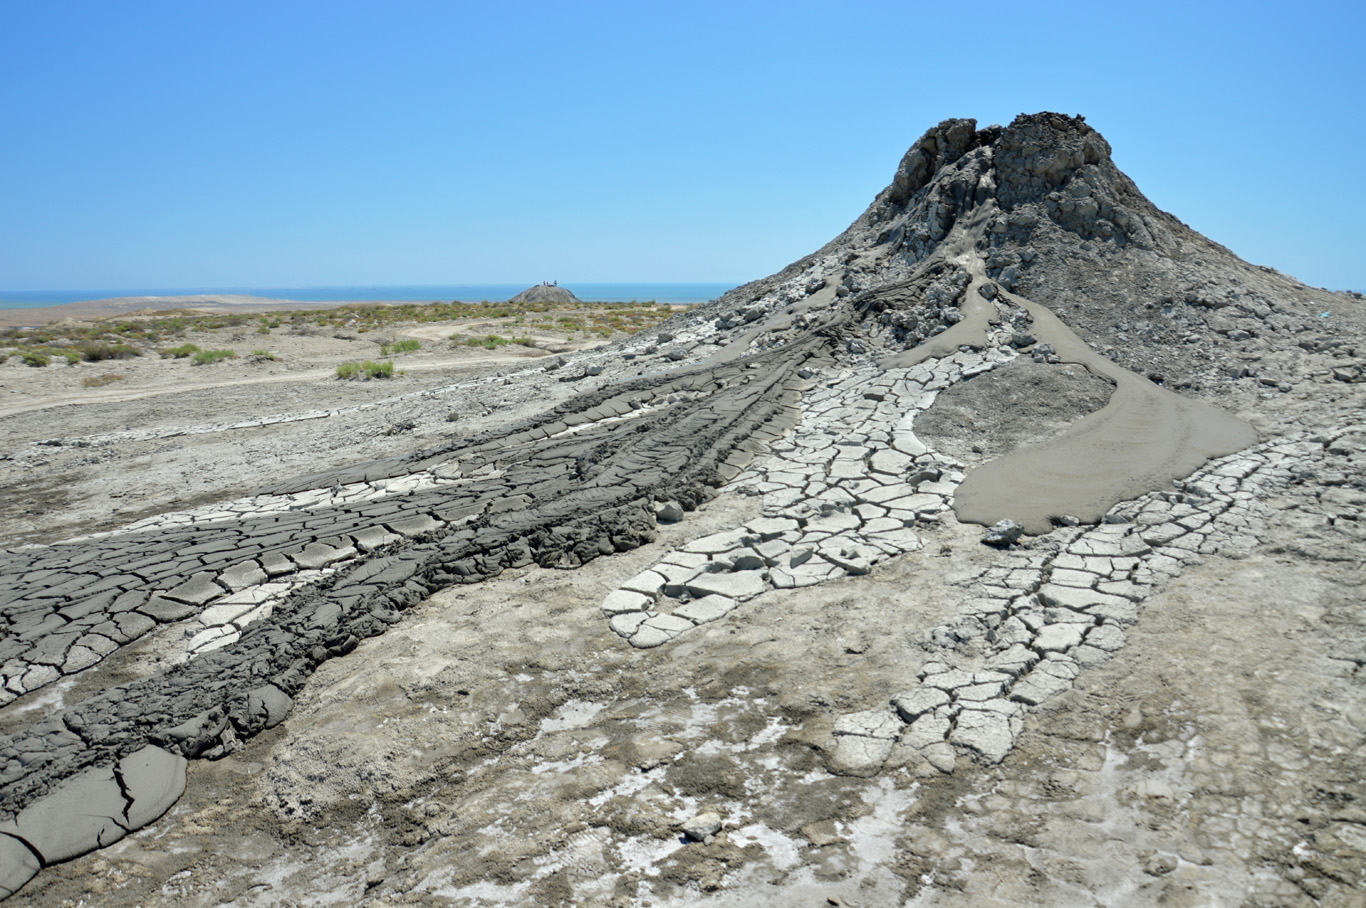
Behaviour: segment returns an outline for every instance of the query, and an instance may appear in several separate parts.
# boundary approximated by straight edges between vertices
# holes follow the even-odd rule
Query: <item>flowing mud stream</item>
[[[1096,354],[1046,307],[1004,291],[998,291],[1004,298],[1029,310],[1039,341],[1051,345],[1063,362],[1077,364],[1115,384],[1111,401],[1102,410],[1081,419],[1052,440],[1019,449],[969,472],[955,495],[954,510],[961,521],[988,525],[1002,519],[1013,519],[1034,535],[1048,532],[1057,517],[1071,516],[1086,524],[1096,522],[1117,503],[1169,485],[1171,481],[1188,475],[1208,460],[1231,454],[1258,441],[1252,426],[1213,406],[1174,394]]]

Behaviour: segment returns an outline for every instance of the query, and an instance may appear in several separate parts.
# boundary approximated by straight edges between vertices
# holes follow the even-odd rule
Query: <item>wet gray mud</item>
[[[1062,361],[1078,364],[1116,384],[1110,403],[1073,424],[1052,439],[1014,451],[971,472],[955,499],[955,510],[962,521],[990,524],[1003,517],[1014,519],[1032,533],[1044,533],[1056,517],[1070,516],[1088,523],[1098,520],[1117,503],[1185,476],[1208,459],[1233,453],[1256,442],[1256,432],[1250,425],[1210,405],[1182,398],[1097,355],[1044,307],[1007,294],[1012,302],[1025,306],[1041,341],[1050,345]]]
[[[990,461],[1018,448],[1050,439],[1081,417],[1101,409],[1109,400],[1114,386],[1074,365],[1039,363],[1027,358],[1019,358],[1006,365],[952,386],[939,395],[934,405],[916,420],[918,435],[929,446],[971,467]]]

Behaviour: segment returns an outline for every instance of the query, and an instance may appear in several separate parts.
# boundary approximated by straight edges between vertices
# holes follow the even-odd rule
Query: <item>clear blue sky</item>
[[[840,233],[889,181],[903,152],[926,128],[951,115],[1005,123],[1018,113],[1048,109],[1082,114],[1112,142],[1115,160],[1154,202],[1244,257],[1333,289],[1366,289],[1365,16],[1360,3],[800,3],[279,2],[175,3],[0,0],[0,291],[143,287],[210,287],[573,281],[742,281],[769,274]]]

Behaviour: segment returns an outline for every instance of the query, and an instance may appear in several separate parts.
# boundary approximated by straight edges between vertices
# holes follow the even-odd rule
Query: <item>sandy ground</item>
[[[291,476],[374,456],[410,451],[456,430],[472,433],[540,409],[544,401],[510,395],[495,414],[486,404],[464,399],[462,381],[480,385],[491,373],[540,368],[559,352],[589,349],[605,342],[542,334],[537,348],[509,345],[493,350],[449,344],[452,333],[488,333],[490,324],[465,322],[413,326],[374,334],[278,331],[263,337],[252,327],[189,333],[176,343],[193,343],[205,349],[234,348],[239,357],[207,365],[149,355],[130,359],[33,368],[13,357],[0,365],[0,423],[7,442],[0,454],[0,523],[9,544],[58,539],[109,528],[161,510],[251,493],[274,476]],[[335,373],[340,363],[391,359],[396,363],[394,379],[344,382]],[[423,342],[420,351],[389,357],[381,356],[380,345],[407,338]],[[123,376],[100,387],[84,387],[85,380],[110,375]],[[263,426],[259,421],[276,417],[295,420]],[[275,360],[250,354],[254,350],[267,351]]]
[[[144,314],[175,309],[190,309],[204,313],[229,313],[254,314],[287,310],[322,309],[342,305],[348,301],[301,301],[258,297],[238,294],[215,294],[159,297],[121,297],[77,302],[58,306],[33,308],[0,309],[0,327],[41,325],[63,318],[86,320],[133,314]]]

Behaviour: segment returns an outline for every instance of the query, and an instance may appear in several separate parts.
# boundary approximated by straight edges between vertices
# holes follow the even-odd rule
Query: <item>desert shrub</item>
[[[120,343],[111,343],[103,341],[91,341],[78,344],[76,348],[81,358],[89,362],[97,362],[105,360],[130,358],[141,356],[141,352],[128,344]]]
[[[381,344],[381,354],[386,356],[396,354],[413,352],[419,349],[421,345],[419,341],[415,339],[404,339],[388,344]]]
[[[235,358],[237,353],[229,349],[219,349],[217,350],[202,350],[194,354],[192,360],[192,364],[197,366],[216,363],[226,359]]]
[[[34,367],[46,366],[50,364],[50,356],[43,352],[38,350],[27,350],[20,354],[23,361],[27,365]]]
[[[337,368],[337,377],[343,379],[371,379],[392,378],[394,371],[394,365],[392,361],[379,362],[365,361],[360,363],[350,362],[340,364]]]
[[[262,325],[258,327],[256,334],[267,335],[271,334],[271,330],[267,325]]]
[[[81,361],[83,356],[80,350],[72,348],[64,348],[53,351],[58,355],[64,357],[69,365],[73,365]]]
[[[191,343],[187,343],[176,347],[164,349],[160,351],[162,358],[184,358],[201,351],[197,345]]]
[[[274,361],[278,358],[274,354],[267,350],[261,349],[251,351],[251,356],[266,360]]]
[[[108,373],[103,375],[83,378],[82,385],[87,388],[92,388],[101,387],[112,383],[116,381],[124,380],[125,376],[121,374]]]
[[[510,340],[514,344],[529,347],[535,347],[536,345],[532,338],[524,336],[515,336]]]
[[[496,335],[491,334],[481,338],[469,338],[464,341],[464,345],[482,347],[486,349],[493,350],[508,344],[510,341],[506,338]]]

